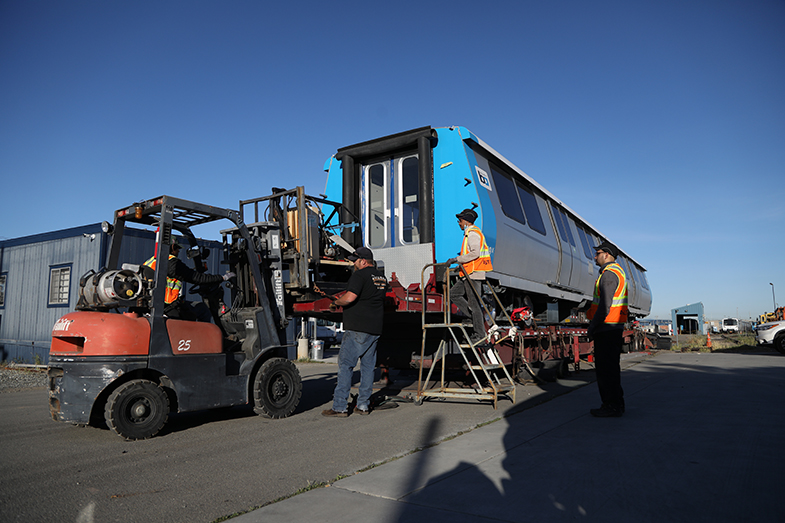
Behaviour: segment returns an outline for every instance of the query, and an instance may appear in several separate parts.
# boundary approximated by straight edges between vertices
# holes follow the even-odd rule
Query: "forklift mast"
[[[289,190],[274,188],[272,195],[239,202],[239,211],[210,206],[168,196],[141,201],[115,212],[113,226],[103,225],[112,232],[107,266],[98,273],[91,272],[82,277],[79,310],[103,311],[120,307],[151,316],[151,346],[164,353],[172,349],[165,340],[164,315],[166,282],[173,232],[181,234],[189,244],[188,255],[197,271],[203,266],[203,253],[199,250],[193,227],[226,219],[232,225],[220,231],[223,247],[223,262],[237,277],[231,288],[231,306],[218,324],[225,336],[243,339],[243,349],[251,359],[269,348],[284,346],[288,343],[286,330],[297,303],[312,302],[344,290],[353,264],[344,259],[350,249],[328,225],[341,209],[340,203],[306,195],[302,186]],[[121,265],[120,254],[125,228],[132,223],[156,228],[155,267],[154,274],[146,267]],[[254,220],[246,224],[245,215]]]
[[[268,260],[280,257],[280,253],[268,249],[273,243],[251,235],[237,211],[205,205],[169,196],[155,198],[135,203],[130,207],[116,211],[108,258],[108,266],[117,270],[125,226],[130,222],[156,227],[156,264],[153,279],[146,282],[147,291],[134,296],[133,300],[118,299],[116,303],[95,303],[81,309],[100,310],[115,306],[128,306],[130,310],[149,312],[151,319],[151,357],[158,353],[171,355],[171,349],[164,324],[164,301],[171,243],[173,231],[181,233],[188,241],[196,270],[203,266],[201,253],[192,230],[195,226],[227,219],[234,225],[223,232],[223,260],[239,277],[232,289],[233,305],[240,309],[228,311],[235,316],[228,323],[241,323],[245,332],[253,341],[243,345],[243,349],[252,359],[269,348],[285,345],[286,319],[281,310],[273,306],[270,301]],[[124,266],[125,270],[137,268]]]

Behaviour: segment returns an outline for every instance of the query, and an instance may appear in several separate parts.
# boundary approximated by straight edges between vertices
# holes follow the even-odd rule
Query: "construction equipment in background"
[[[782,321],[785,316],[785,307],[779,307],[773,312],[767,312],[760,315],[759,320],[759,324],[768,323],[776,321]]]

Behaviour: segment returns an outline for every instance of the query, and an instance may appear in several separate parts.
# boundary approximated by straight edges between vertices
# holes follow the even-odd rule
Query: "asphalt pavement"
[[[785,508],[778,498],[785,469],[785,357],[767,350],[732,353],[660,352],[649,358],[626,358],[622,375],[627,414],[620,418],[593,418],[588,409],[600,406],[595,384],[580,386],[525,409],[509,409],[502,419],[332,483],[266,506],[231,519],[238,523],[307,521],[381,523],[427,521],[431,523],[600,521],[607,522],[785,522]]]

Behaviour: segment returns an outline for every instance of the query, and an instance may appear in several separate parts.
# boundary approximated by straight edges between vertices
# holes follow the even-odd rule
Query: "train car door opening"
[[[420,243],[420,201],[419,160],[417,154],[408,154],[371,162],[362,166],[362,198],[363,244],[371,248],[387,248]]]

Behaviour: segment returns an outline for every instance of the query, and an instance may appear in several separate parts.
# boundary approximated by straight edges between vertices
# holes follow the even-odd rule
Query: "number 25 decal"
[[[191,340],[180,340],[178,346],[178,351],[188,351],[190,348]]]

